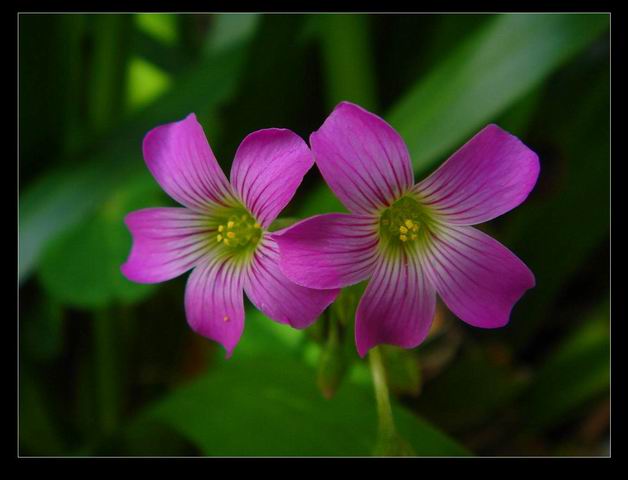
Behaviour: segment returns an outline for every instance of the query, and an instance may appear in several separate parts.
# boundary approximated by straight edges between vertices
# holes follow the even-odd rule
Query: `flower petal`
[[[401,251],[396,255],[381,257],[356,311],[355,339],[359,355],[364,357],[369,349],[379,344],[391,344],[406,348],[417,347],[428,335],[435,312],[436,295],[433,287],[424,274],[416,252]]]
[[[426,179],[417,184],[414,189],[424,203],[430,205],[443,216],[443,220],[450,224],[469,225],[481,223],[492,219],[514,208],[524,201],[536,183],[540,169],[538,156],[517,138],[495,125],[488,125],[458,150],[440,167]]]
[[[226,358],[230,357],[243,332],[244,325],[243,280],[244,275],[240,267],[234,262],[224,257],[217,256],[204,263],[197,266],[188,278],[185,294],[185,309],[188,322],[192,329],[198,333],[223,345],[227,352]]]
[[[121,267],[122,273],[130,280],[141,283],[156,283],[171,279],[180,275],[196,265],[209,250],[209,240],[206,219],[203,215],[184,208],[149,208],[129,213],[125,218],[125,222],[133,237],[133,245],[128,259]]]
[[[494,328],[503,326],[508,323],[511,310],[524,293],[535,285],[534,275],[524,263],[509,250],[491,237],[472,227],[466,226],[435,226],[422,257],[426,272],[444,302],[453,313],[465,322],[477,327]]]
[[[266,229],[291,199],[306,173],[313,165],[313,157],[306,143],[297,134],[285,129],[264,129],[249,134],[238,147],[231,170],[231,183],[247,207]]]
[[[279,265],[282,271],[289,279],[300,285],[312,288],[324,289],[339,288],[364,281],[372,273],[378,255],[377,219],[370,216],[347,214],[326,214],[311,217],[272,235],[279,245],[280,255]]]
[[[341,102],[325,121],[319,130],[311,134],[310,142],[318,167],[325,180],[335,194],[350,211],[357,213],[371,213],[393,202],[413,187],[413,174],[409,155],[406,145],[398,133],[382,119],[356,105],[346,102]]]
[[[339,289],[329,290],[317,290],[300,286],[288,280],[279,269],[279,252],[276,242],[267,236],[263,239],[254,256],[244,286],[245,292],[253,304],[268,317],[280,323],[288,324],[295,328],[304,328],[313,323],[334,300],[339,292]]]
[[[217,205],[225,205],[225,198],[231,196],[231,188],[223,172],[215,159],[204,133],[194,114],[190,114],[183,120],[154,128],[144,137],[143,150],[146,163],[153,176],[164,190],[175,200],[188,208],[204,211]]]

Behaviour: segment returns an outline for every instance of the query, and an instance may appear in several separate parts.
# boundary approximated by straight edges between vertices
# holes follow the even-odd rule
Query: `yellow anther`
[[[223,236],[220,234],[218,234],[216,238],[217,241],[220,242],[223,240]]]
[[[400,240],[404,242],[407,241],[408,237],[406,235],[402,234],[399,237]]]
[[[404,223],[405,223],[405,224],[408,228],[412,228],[414,225],[413,221],[409,219],[406,219]]]
[[[230,229],[234,227],[235,226],[235,222],[233,221],[228,221],[227,226],[228,229]]]
[[[417,232],[419,228],[419,226],[420,225],[416,224],[412,227],[412,231],[415,232]]]
[[[221,232],[223,232],[225,227],[223,226],[225,225],[221,225],[218,227],[218,231]]]
[[[415,240],[419,237],[415,234],[412,234],[411,236],[411,240]]]
[[[399,228],[399,232],[403,234],[407,233],[408,231],[408,229],[404,226],[400,226]]]
[[[254,227],[260,229],[258,228],[262,228],[261,227],[260,223],[256,222],[254,225]]]
[[[229,239],[225,238],[223,242],[225,244],[223,245],[229,246],[230,244]]]
[[[234,232],[230,231],[231,232],[227,232],[227,237],[231,239],[235,238],[236,234]]]

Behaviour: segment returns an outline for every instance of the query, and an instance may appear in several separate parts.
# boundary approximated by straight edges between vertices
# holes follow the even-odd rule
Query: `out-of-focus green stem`
[[[100,134],[122,113],[125,88],[125,79],[133,21],[132,15],[105,14],[93,17],[92,33],[94,44],[94,48],[88,89],[89,101],[88,108],[89,122],[95,136]]]
[[[112,317],[107,309],[96,310],[94,317],[94,328],[93,332],[95,359],[97,403],[98,418],[101,434],[107,435],[114,431],[118,425],[119,411],[118,372],[117,373],[115,328]]]
[[[369,359],[373,382],[377,407],[379,423],[379,434],[380,438],[391,437],[395,435],[395,428],[386,377],[381,351],[379,347],[373,347],[369,353]]]
[[[415,452],[411,445],[403,438],[397,432],[394,421],[387,382],[382,353],[380,347],[375,347],[369,351],[369,358],[378,412],[378,431],[377,442],[373,451],[373,455],[378,456],[414,456]]]
[[[375,76],[369,38],[369,24],[370,20],[369,15],[342,14],[340,15],[324,15],[320,17],[320,29],[319,34],[322,50],[328,101],[330,108],[343,100],[355,102],[370,110],[377,110]]]

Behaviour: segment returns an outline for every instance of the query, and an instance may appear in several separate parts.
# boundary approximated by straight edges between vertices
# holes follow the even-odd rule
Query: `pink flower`
[[[426,179],[415,184],[408,150],[400,135],[382,119],[353,104],[344,102],[338,105],[319,130],[311,135],[310,141],[317,164],[326,182],[351,213],[324,214],[307,219],[273,235],[280,248],[280,268],[287,277],[302,286],[325,289],[339,288],[370,279],[356,312],[355,338],[359,354],[363,357],[372,346],[384,343],[410,348],[419,345],[428,334],[434,314],[437,292],[452,312],[468,324],[484,328],[501,327],[508,323],[512,307],[535,282],[533,274],[522,261],[497,241],[471,226],[490,220],[514,208],[524,201],[535,184],[539,173],[538,157],[519,140],[495,125],[485,127]]]
[[[198,333],[222,344],[230,356],[242,333],[244,326],[243,290],[255,306],[270,318],[297,328],[304,328],[311,324],[334,299],[339,290],[314,290],[291,283],[279,270],[277,245],[268,232],[268,227],[293,196],[303,177],[313,164],[313,158],[305,142],[293,132],[283,129],[269,129],[253,132],[244,139],[237,150],[231,171],[231,184],[216,161],[201,127],[193,113],[183,120],[158,127],[147,133],[143,143],[144,158],[149,169],[162,189],[185,208],[150,208],[129,213],[125,221],[133,237],[133,244],[128,260],[121,267],[122,273],[130,280],[141,283],[156,283],[171,279],[193,268],[186,285],[185,307],[188,323]]]

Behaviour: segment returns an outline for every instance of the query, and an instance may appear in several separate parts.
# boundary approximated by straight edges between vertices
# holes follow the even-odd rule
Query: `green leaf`
[[[160,42],[169,46],[176,46],[178,40],[177,23],[177,15],[161,13],[162,14],[140,13],[133,16],[139,31],[148,35]]]
[[[345,385],[331,401],[325,400],[318,391],[313,379],[314,372],[290,355],[250,358],[236,357],[193,383],[183,387],[152,408],[147,415],[165,422],[182,433],[199,447],[205,455],[369,455],[376,441],[376,416],[374,400],[371,392],[352,385]],[[466,451],[432,427],[397,406],[395,414],[401,433],[411,444],[418,455],[465,455]]]
[[[129,62],[128,71],[127,105],[129,110],[132,111],[151,103],[156,98],[170,87],[171,81],[170,76],[152,63],[147,61],[140,57],[132,57]]]
[[[55,169],[36,181],[20,195],[19,226],[19,265],[18,276],[22,282],[33,268],[42,250],[49,240],[62,233],[64,229],[77,223],[100,204],[119,179],[117,174],[123,174],[128,171],[124,169],[117,173],[115,169],[109,169],[103,164],[92,162],[79,167]]]
[[[423,172],[438,159],[462,143],[511,104],[535,87],[548,75],[596,38],[609,27],[609,15],[569,14],[561,15],[506,14],[498,16],[463,43],[411,90],[387,116],[392,125],[397,129],[408,145],[416,172]]]
[[[95,454],[125,456],[184,456],[188,455],[196,449],[179,433],[162,422],[152,420],[132,422],[130,426],[123,431],[121,436],[115,438],[109,442],[108,451],[102,452],[89,452],[89,457]]]
[[[115,191],[97,213],[55,239],[44,252],[39,273],[39,279],[50,294],[63,303],[79,307],[90,308],[103,307],[115,300],[126,303],[140,300],[154,289],[154,285],[141,285],[126,280],[120,272],[120,266],[128,256],[131,246],[131,237],[123,221],[125,215],[133,210],[163,203],[159,189],[147,173],[132,180],[122,189]]]

